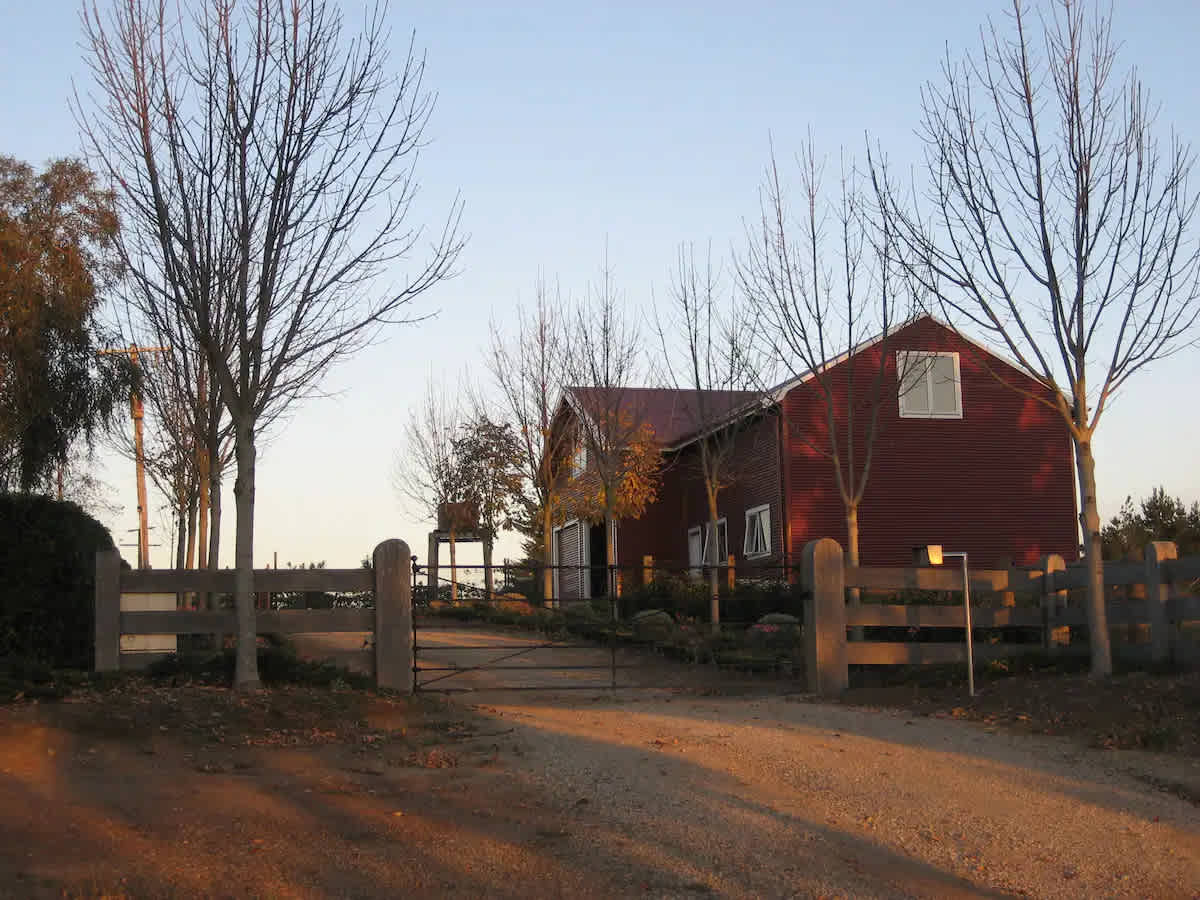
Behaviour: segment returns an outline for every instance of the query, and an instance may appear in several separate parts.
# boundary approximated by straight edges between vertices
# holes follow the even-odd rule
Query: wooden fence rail
[[[374,609],[256,610],[256,631],[261,634],[374,632],[374,651],[369,660],[378,686],[411,693],[413,688],[412,604],[410,550],[404,541],[388,539],[375,548],[371,569],[254,570],[254,592],[312,591],[345,592],[375,591]],[[122,653],[121,636],[237,633],[236,613],[232,610],[178,610],[122,611],[121,595],[205,593],[231,593],[234,588],[234,571],[178,570],[122,570],[120,555],[115,551],[98,552],[95,594],[95,670],[106,671],[143,666],[164,654]]]
[[[847,641],[847,630],[868,627],[965,628],[965,612],[961,605],[845,604],[846,588],[882,591],[963,591],[963,573],[959,567],[888,568],[845,565],[842,549],[834,540],[811,541],[803,553],[802,579],[809,593],[805,614],[805,636],[810,690],[833,695],[848,686],[848,665],[917,665],[965,661],[964,643]],[[1143,586],[1142,596],[1107,605],[1110,626],[1149,626],[1150,643],[1119,648],[1126,656],[1144,661],[1200,664],[1200,643],[1185,638],[1184,623],[1200,623],[1200,596],[1173,592],[1173,585],[1200,579],[1200,556],[1177,559],[1175,544],[1157,542],[1146,548],[1145,563],[1105,563],[1104,580],[1107,586]],[[1087,625],[1086,609],[1067,606],[1068,590],[1086,586],[1086,572],[1081,565],[1066,566],[1060,556],[1050,555],[1036,567],[968,571],[971,592],[997,592],[1010,601],[1013,593],[1031,594],[1038,601],[1036,607],[971,607],[973,629],[1021,628],[1042,630],[1041,643],[976,643],[975,658],[983,661],[1050,649],[1057,653],[1086,653],[1084,648],[1058,644],[1054,637],[1060,629]]]

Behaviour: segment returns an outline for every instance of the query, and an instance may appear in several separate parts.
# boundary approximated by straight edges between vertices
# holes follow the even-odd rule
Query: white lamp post
[[[930,565],[941,565],[945,558],[957,557],[962,559],[963,593],[966,633],[966,644],[969,696],[975,697],[973,657],[973,643],[968,564],[968,554],[964,552],[945,552],[940,545],[927,545],[926,552]]]

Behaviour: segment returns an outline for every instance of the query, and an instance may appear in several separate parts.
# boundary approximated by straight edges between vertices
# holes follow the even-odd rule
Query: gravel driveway
[[[1144,779],[1189,765],[1154,756],[1136,757],[1082,749],[1070,741],[997,733],[971,723],[817,704],[801,698],[559,697],[509,694],[474,708],[514,727],[514,774],[580,812],[572,840],[593,866],[641,864],[628,893],[657,896],[1052,897],[1200,898],[1200,808],[1148,786]]]
[[[632,896],[829,897],[1113,897],[1200,898],[1200,808],[1153,785],[1200,783],[1200,760],[1087,749],[1068,739],[1019,735],[968,722],[822,704],[801,695],[779,695],[786,684],[768,684],[774,695],[746,694],[747,682],[722,681],[726,696],[703,696],[714,673],[660,661],[623,673],[640,689],[518,692],[488,689],[529,679],[543,686],[606,682],[607,672],[478,671],[448,679],[476,689],[451,701],[489,720],[486,730],[507,735],[497,746],[513,785],[568,815],[553,856]],[[451,625],[418,632],[431,664],[467,667],[509,652],[531,639],[508,632]],[[602,663],[600,652],[542,650],[541,661]],[[471,650],[436,649],[469,644]]]

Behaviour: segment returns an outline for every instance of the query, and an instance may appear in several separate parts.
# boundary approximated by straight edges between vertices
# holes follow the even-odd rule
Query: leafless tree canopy
[[[196,1],[180,19],[165,0],[120,0],[107,22],[94,5],[83,15],[97,95],[76,103],[91,150],[123,190],[121,194],[139,286],[181,309],[190,332],[218,350],[215,371],[227,403],[258,418],[271,406],[309,392],[333,360],[362,346],[387,322],[405,321],[408,302],[448,274],[459,249],[457,203],[439,232],[431,236],[408,221],[416,191],[415,168],[434,101],[423,85],[424,60],[409,49],[398,76],[392,74],[385,4],[372,9],[363,33],[347,39],[338,6],[317,0],[287,4],[237,4],[224,0]],[[430,247],[423,264],[382,292],[377,277],[413,257],[424,243]]]
[[[1022,0],[1013,0],[1009,28],[986,28],[979,54],[945,62],[941,80],[924,88],[923,124],[929,184],[923,208],[907,209],[893,189],[889,213],[906,247],[909,268],[955,318],[990,333],[1028,373],[1048,387],[1047,393],[1023,392],[1057,409],[1074,439],[1081,494],[1081,516],[1091,576],[1090,601],[1093,672],[1111,672],[1101,573],[1099,523],[1092,444],[1095,428],[1114,395],[1143,367],[1188,345],[1200,310],[1200,257],[1193,229],[1198,197],[1189,182],[1195,154],[1175,134],[1161,144],[1155,133],[1156,111],[1135,71],[1120,69],[1110,19],[1086,2],[1055,0],[1042,20],[1029,15]]]
[[[438,506],[443,503],[464,502],[469,499],[464,464],[456,455],[456,441],[466,421],[465,413],[457,397],[445,383],[431,376],[419,404],[412,409],[404,430],[404,446],[396,459],[394,482],[397,492],[408,509],[424,518],[436,521]]]
[[[739,280],[747,301],[757,312],[769,354],[790,378],[807,378],[804,389],[817,392],[826,418],[824,433],[816,440],[800,435],[817,452],[830,460],[845,509],[851,562],[858,563],[858,510],[868,482],[879,436],[881,405],[887,400],[885,377],[890,337],[898,322],[918,312],[917,295],[896,259],[895,243],[887,219],[880,214],[875,190],[864,188],[852,162],[842,154],[835,189],[827,189],[826,161],[818,157],[811,135],[798,157],[800,202],[792,204],[773,151],[761,192],[761,218],[747,233],[747,248],[739,263]],[[854,357],[871,342],[877,342],[874,365],[855,360],[835,376],[830,363]]]
[[[993,334],[1023,367],[1058,392],[1060,405],[1080,438],[1089,435],[1115,392],[1148,363],[1185,346],[1200,310],[1198,245],[1191,232],[1198,197],[1188,182],[1195,155],[1174,133],[1163,147],[1154,133],[1156,112],[1134,70],[1120,71],[1109,19],[1074,0],[1055,0],[1049,20],[1036,22],[1020,0],[1013,3],[1011,34],[992,25],[985,33],[980,55],[944,63],[942,82],[925,86],[923,129],[930,182],[927,228],[910,215],[900,217],[926,284],[957,317]]]

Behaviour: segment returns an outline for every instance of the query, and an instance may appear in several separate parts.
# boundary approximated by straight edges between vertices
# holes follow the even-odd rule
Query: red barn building
[[[866,488],[858,513],[861,564],[886,566],[911,565],[913,547],[934,543],[967,553],[979,565],[1030,564],[1049,552],[1075,560],[1079,549],[1073,457],[1068,432],[1059,414],[1038,399],[1050,397],[1045,388],[1013,365],[927,315],[844,358],[827,363],[823,371],[833,388],[836,426],[845,437],[851,379],[855,385],[855,446],[862,455],[871,411],[867,396],[884,354],[876,439]],[[847,545],[846,515],[827,448],[828,426],[825,402],[810,376],[787,382],[765,396],[725,393],[709,398],[731,411],[729,428],[737,429],[733,483],[719,493],[718,559],[732,554],[738,566],[780,572],[798,562],[807,541],[827,536]],[[650,554],[658,565],[686,568],[701,561],[709,511],[698,460],[700,429],[688,412],[694,392],[636,388],[622,396],[653,429],[666,457],[658,496],[640,518],[619,521],[614,535],[620,567],[632,571]],[[603,566],[606,546],[603,526],[570,520],[555,530],[555,563]],[[603,570],[588,579],[562,568],[557,583],[560,598],[589,596],[603,591]],[[569,389],[560,410],[560,428],[585,413],[595,389]]]

